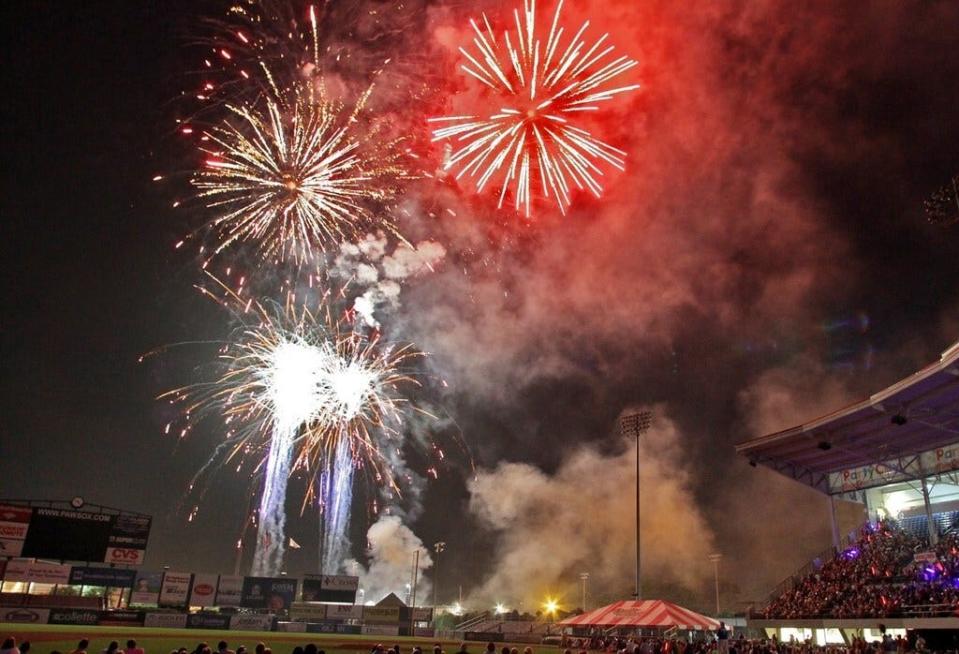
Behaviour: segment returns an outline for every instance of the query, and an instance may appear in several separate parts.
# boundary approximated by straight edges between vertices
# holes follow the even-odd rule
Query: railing
[[[831,560],[839,553],[831,546],[821,552],[809,562],[795,572],[777,585],[771,592],[768,597],[768,601],[772,602],[783,594],[796,586],[799,582],[810,574],[821,569],[826,562]]]
[[[909,617],[936,617],[955,616],[959,611],[959,607],[948,603],[942,604],[912,605],[903,605],[902,610],[903,615]]]
[[[453,628],[457,631],[468,631],[477,625],[490,619],[490,615],[489,610],[478,615],[468,619]]]

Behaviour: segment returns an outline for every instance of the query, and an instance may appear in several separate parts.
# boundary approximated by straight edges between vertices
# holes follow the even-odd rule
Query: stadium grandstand
[[[827,495],[832,531],[832,547],[781,585],[772,593],[766,606],[752,614],[749,627],[779,630],[780,637],[812,637],[821,643],[840,642],[881,623],[888,629],[959,629],[959,342],[944,352],[938,361],[863,400],[798,426],[741,443],[735,449],[754,466],[762,465]],[[836,500],[855,501],[864,506],[869,522],[843,539],[836,520]]]

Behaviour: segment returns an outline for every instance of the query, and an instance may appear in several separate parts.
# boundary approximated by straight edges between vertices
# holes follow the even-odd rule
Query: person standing
[[[719,654],[728,654],[729,638],[729,632],[724,622],[721,621],[716,634]]]

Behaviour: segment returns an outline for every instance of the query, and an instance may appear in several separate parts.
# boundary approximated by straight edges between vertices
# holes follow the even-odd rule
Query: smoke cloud
[[[616,439],[616,453],[605,454],[590,446],[573,450],[552,476],[526,463],[503,463],[492,470],[480,472],[470,486],[470,511],[497,534],[492,571],[473,596],[487,605],[507,600],[511,606],[565,587],[583,571],[590,572],[590,582],[600,596],[629,596],[635,569],[635,442]],[[640,441],[643,578],[659,587],[674,584],[698,592],[713,545],[713,534],[692,493],[692,473],[685,459],[682,436],[669,418],[660,415]]]
[[[404,524],[399,516],[383,515],[367,531],[367,547],[368,565],[363,565],[355,561],[349,561],[345,564],[346,570],[355,570],[359,577],[359,586],[364,592],[363,599],[367,602],[377,603],[390,593],[394,593],[406,603],[408,586],[412,581],[412,575],[415,551],[420,550],[417,589],[417,605],[425,605],[431,589],[429,580],[422,573],[432,567],[432,559],[421,540]]]

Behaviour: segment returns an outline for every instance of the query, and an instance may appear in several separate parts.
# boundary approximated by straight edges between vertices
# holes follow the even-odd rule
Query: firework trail
[[[349,450],[344,442],[340,443],[334,458],[330,459],[320,477],[319,499],[321,506],[321,526],[320,569],[322,574],[336,574],[340,563],[348,557],[348,544],[346,533],[349,524],[354,468]]]
[[[430,119],[441,126],[433,131],[433,141],[452,139],[455,145],[443,164],[446,169],[459,168],[456,178],[475,178],[478,192],[497,179],[500,186],[498,207],[502,207],[508,193],[512,193],[515,209],[530,217],[534,187],[544,198],[553,200],[564,214],[569,205],[571,188],[587,189],[598,197],[603,189],[598,178],[604,174],[596,162],[605,162],[622,171],[627,153],[601,140],[574,124],[581,112],[598,112],[598,104],[640,87],[638,83],[610,88],[609,82],[637,65],[637,61],[622,55],[610,59],[614,46],[607,44],[608,34],[604,34],[589,47],[583,36],[590,23],[586,21],[564,46],[564,28],[559,23],[562,1],[558,4],[544,41],[535,16],[535,0],[524,0],[524,11],[514,10],[515,32],[504,31],[502,44],[498,42],[485,13],[481,25],[472,19],[474,52],[459,48],[466,60],[461,69],[490,89],[505,104],[492,115],[460,115]]]
[[[408,403],[399,395],[403,387],[419,384],[402,370],[416,354],[409,346],[397,347],[381,344],[377,336],[369,337],[343,321],[334,321],[329,312],[329,294],[324,294],[315,311],[289,297],[283,305],[245,299],[211,276],[224,293],[216,295],[204,288],[200,289],[232,311],[242,324],[233,339],[221,349],[220,360],[226,370],[213,382],[174,390],[163,395],[184,404],[187,416],[219,413],[227,426],[226,439],[233,445],[227,460],[241,456],[257,457],[263,480],[257,523],[257,540],[252,573],[259,576],[279,573],[284,556],[287,483],[290,476],[300,471],[309,483],[303,507],[318,493],[325,519],[324,547],[327,555],[342,557],[355,468],[364,467],[380,482],[399,492],[381,448],[385,442],[399,435],[395,428],[403,424]],[[329,557],[327,566],[335,567],[340,561]]]

